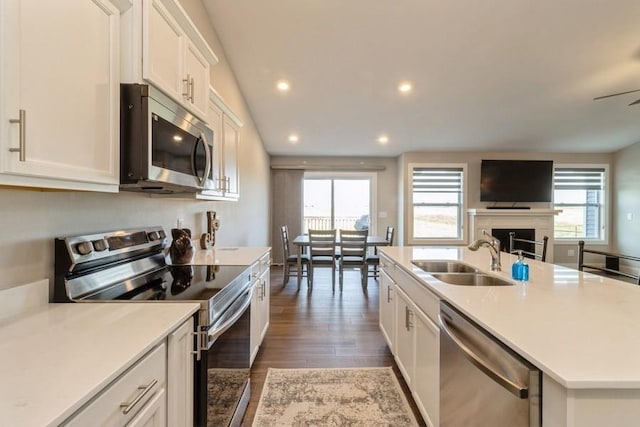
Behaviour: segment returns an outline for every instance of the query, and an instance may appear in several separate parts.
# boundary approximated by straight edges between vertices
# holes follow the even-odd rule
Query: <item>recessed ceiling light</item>
[[[293,143],[297,143],[299,140],[299,138],[297,134],[290,134],[288,138],[289,142]]]
[[[390,141],[389,140],[388,136],[384,135],[381,136],[377,138],[377,142],[381,144],[386,144]]]
[[[288,81],[284,80],[279,80],[276,84],[277,89],[282,92],[287,92],[290,88],[290,84]]]
[[[405,82],[401,82],[398,86],[398,90],[402,93],[408,93],[412,91],[413,87],[411,83],[407,81],[403,81]]]

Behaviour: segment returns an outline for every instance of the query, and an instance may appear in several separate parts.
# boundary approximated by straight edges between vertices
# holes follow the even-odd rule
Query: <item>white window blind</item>
[[[413,228],[412,240],[437,239],[449,240],[454,239],[462,239],[464,172],[464,167],[441,167],[413,166],[412,171],[412,207],[411,211]]]
[[[583,239],[596,241],[605,239],[605,210],[606,168],[601,166],[588,167],[569,167],[557,166],[554,171],[554,207],[562,211],[555,219],[554,233],[556,239],[560,240],[564,239],[569,240]]]

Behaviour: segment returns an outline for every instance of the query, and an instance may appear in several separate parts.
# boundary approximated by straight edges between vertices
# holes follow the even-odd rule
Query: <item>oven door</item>
[[[253,291],[253,286],[249,286],[245,291],[206,332],[208,344],[199,361],[196,362],[196,400],[195,417],[197,426],[239,426],[246,410],[250,395],[250,385],[249,381],[250,371],[250,307]]]

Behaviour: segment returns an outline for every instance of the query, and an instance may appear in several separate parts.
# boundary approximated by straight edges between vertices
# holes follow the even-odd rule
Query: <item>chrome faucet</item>
[[[477,251],[480,247],[484,246],[488,247],[492,258],[491,265],[491,271],[501,271],[500,252],[500,241],[489,233],[484,229],[482,229],[483,235],[488,236],[489,240],[485,239],[478,239],[471,243],[468,247],[470,250]]]

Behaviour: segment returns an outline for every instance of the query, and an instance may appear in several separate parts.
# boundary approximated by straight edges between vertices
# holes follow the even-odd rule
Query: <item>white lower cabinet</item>
[[[144,357],[104,390],[83,409],[68,421],[65,426],[81,427],[90,426],[123,426],[127,425],[146,426],[166,426],[166,414],[167,410],[166,397],[167,348],[166,344],[162,343]]]
[[[420,310],[416,310],[414,318],[415,326],[415,355],[414,376],[412,384],[412,392],[416,403],[426,423],[430,426],[435,426],[439,425],[438,417],[439,411],[439,328],[433,321]]]
[[[271,263],[270,251],[259,259],[252,267],[252,274],[256,279],[254,283],[254,291],[251,304],[251,325],[250,338],[251,356],[250,360],[252,364],[269,327],[270,311],[270,261]]]
[[[183,426],[189,426],[193,424],[194,373],[194,357],[193,353],[194,343],[193,331],[194,327],[193,319],[190,319],[168,336],[167,370],[168,374],[167,399],[168,404],[167,413],[167,425],[176,427]]]
[[[437,314],[432,308],[437,307],[438,299],[422,285],[403,272],[399,272],[398,279],[393,292],[395,299],[395,310],[394,345],[392,349],[396,363],[412,393],[415,402],[425,422],[431,427],[438,426],[439,402],[439,328],[435,322]],[[382,269],[381,280],[381,293],[386,291],[390,278],[384,274],[384,269]],[[383,323],[383,313],[381,308],[381,328]],[[381,294],[381,307],[385,296]]]
[[[415,309],[408,297],[403,291],[396,287],[395,297],[396,295],[395,342],[395,350],[394,354],[396,362],[407,384],[411,386],[414,374],[414,356],[415,352],[413,320]]]
[[[379,281],[380,285],[379,300],[379,325],[382,333],[392,353],[395,347],[394,338],[395,316],[394,301],[395,297],[394,292],[395,283],[384,268],[381,267]]]
[[[80,427],[90,426],[165,427],[180,427],[193,425],[194,358],[193,353],[193,317],[189,319],[167,336],[165,340],[144,356],[113,382],[100,392],[83,408],[65,422],[63,426]]]

